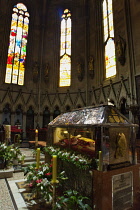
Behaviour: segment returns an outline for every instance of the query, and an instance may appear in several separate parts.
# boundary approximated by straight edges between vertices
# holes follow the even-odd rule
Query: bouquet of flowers
[[[32,164],[28,166],[24,169],[24,174],[27,179],[28,186],[31,188],[32,192],[36,193],[37,195],[39,194],[41,198],[47,202],[51,203],[52,201],[52,197],[53,187],[51,182],[52,180],[52,165],[47,163],[43,163],[45,162],[41,163],[39,169],[36,169],[36,164]],[[59,180],[59,185],[58,183],[57,188],[61,183],[61,181],[67,179],[65,176],[65,172],[63,170],[60,174],[59,172],[57,179]]]

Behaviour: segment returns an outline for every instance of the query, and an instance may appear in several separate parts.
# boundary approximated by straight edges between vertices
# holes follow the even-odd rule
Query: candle
[[[39,168],[40,158],[40,148],[37,148],[36,161],[36,168],[38,169]]]
[[[52,183],[57,183],[57,156],[55,155],[53,155],[53,160],[52,173]]]
[[[38,129],[36,129],[35,132],[35,145],[37,148],[38,144]]]
[[[102,171],[102,151],[99,151],[99,171]]]

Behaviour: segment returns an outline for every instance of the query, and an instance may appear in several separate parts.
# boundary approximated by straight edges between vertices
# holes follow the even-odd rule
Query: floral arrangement
[[[62,181],[67,179],[67,177],[65,177],[65,173],[63,170],[62,172],[58,174],[57,178],[58,182],[56,186],[55,206],[54,204],[53,206],[53,198],[54,200],[53,193],[53,187],[54,187],[51,181],[52,179],[52,165],[47,163],[40,163],[40,165],[39,169],[36,169],[36,164],[32,164],[27,166],[24,170],[24,174],[27,179],[27,183],[30,188],[32,193],[34,193],[41,202],[45,202],[46,206],[47,205],[46,209],[51,209],[56,210],[61,209],[59,210],[76,209],[81,209],[90,210],[92,209],[86,202],[90,199],[86,197],[84,197],[74,190],[69,190],[62,192],[61,187],[61,185]]]
[[[0,159],[6,161],[11,160],[12,156],[12,151],[13,147],[11,146],[9,146],[4,143],[0,143]]]
[[[44,150],[45,152],[50,154],[51,155],[57,155],[57,157],[65,161],[71,162],[72,163],[78,167],[79,168],[84,170],[92,168],[95,166],[96,169],[96,160],[87,158],[88,157],[81,154],[79,154],[75,152],[66,150],[67,149],[63,150],[61,148],[50,146],[48,146],[44,148]]]
[[[19,147],[15,147],[12,143],[12,145],[7,145],[4,143],[0,143],[0,159],[5,162],[6,166],[9,165],[11,165],[14,159],[18,159],[20,155],[22,155],[20,150]]]
[[[28,166],[24,169],[24,174],[27,179],[28,186],[31,188],[32,192],[36,193],[37,195],[39,192],[40,197],[47,202],[52,203],[53,191],[53,187],[51,182],[52,178],[52,164],[44,163],[40,163],[40,165],[39,169],[36,169],[36,164],[32,164]],[[59,182],[58,187],[61,183],[61,181],[67,179],[65,176],[65,172],[63,170],[62,172],[58,174],[57,178]]]
[[[12,146],[11,153],[12,151],[11,155],[12,153],[12,158],[15,159],[19,159],[20,156],[22,156],[22,154],[18,146],[16,146],[12,145],[11,148]]]

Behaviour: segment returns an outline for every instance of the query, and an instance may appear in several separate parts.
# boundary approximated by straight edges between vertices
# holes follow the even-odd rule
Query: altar
[[[86,107],[62,114],[55,118],[48,126],[48,142],[47,144],[54,147],[52,151],[56,148],[60,148],[59,154],[62,149],[60,160],[62,156],[62,161],[58,160],[58,168],[65,170],[69,179],[66,182],[64,187],[79,190],[85,196],[89,196],[94,209],[110,210],[123,209],[132,207],[135,201],[138,189],[140,189],[140,180],[139,176],[140,166],[137,162],[136,149],[136,132],[138,125],[132,123],[113,106],[109,105],[103,105],[95,107]],[[93,160],[92,164],[96,162],[96,164],[91,166],[88,170],[84,170],[80,171],[76,166],[76,164],[71,164],[69,160],[63,161],[63,151],[68,154],[69,150],[72,157],[75,152]]]
[[[23,129],[20,129],[18,125],[16,126],[11,126],[11,142],[14,143],[15,143],[14,140],[15,142],[15,137],[17,134],[17,138],[18,136],[19,140],[22,140],[23,136]]]

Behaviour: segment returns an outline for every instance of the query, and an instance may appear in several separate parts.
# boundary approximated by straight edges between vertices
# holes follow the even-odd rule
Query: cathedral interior
[[[140,82],[140,54],[139,49],[140,41],[139,37],[140,5],[140,0],[74,0],[24,0],[20,1],[14,0],[0,0],[0,67],[1,71],[0,84],[0,120],[1,124],[20,125],[25,136],[28,129],[42,128],[46,128],[49,122],[61,113],[67,112],[78,108],[110,103],[119,109],[122,114],[123,114],[133,122],[139,124],[140,122],[140,96],[139,92]],[[137,135],[139,136],[139,130]]]
[[[96,158],[96,166],[91,162],[93,168],[88,168],[88,173],[83,172],[83,168],[87,163],[81,163],[82,156],[74,159],[67,164],[73,153],[69,153],[60,165],[65,167],[70,178],[66,183],[69,188],[75,186],[85,192],[86,186],[89,192],[93,209],[103,210],[112,209],[127,209],[122,200],[122,196],[132,210],[140,209],[140,173],[140,101],[140,53],[139,49],[140,43],[140,0],[17,0],[0,0],[0,118],[0,142],[9,143],[20,144],[22,152],[27,164],[33,159],[29,143],[34,141],[34,152],[34,161],[39,164],[34,167],[35,173],[39,168],[40,155],[39,140],[44,141],[46,146],[50,141],[52,145],[70,149],[83,151],[89,156],[89,150]],[[17,187],[17,181],[23,181],[23,172],[18,174],[18,164],[14,166],[12,173],[8,178],[0,176],[0,209],[4,210],[11,209],[27,209],[25,205],[20,205],[24,197],[13,197],[19,195],[19,191],[14,191]],[[112,127],[112,121],[102,126],[103,110],[107,105],[112,105],[112,113],[117,119]],[[96,125],[87,128],[80,124],[81,116],[88,117],[80,110],[87,110],[90,119]],[[55,125],[55,118],[64,120],[63,115],[65,115],[65,121],[62,128],[61,122],[48,137],[48,127]],[[71,130],[67,129],[71,119],[69,116],[75,115],[75,112],[79,113],[72,122],[74,126]],[[48,159],[52,160],[52,153],[48,149],[43,158],[48,165],[47,152],[50,155]],[[92,119],[96,107],[101,121]],[[57,183],[56,168],[55,169],[55,182],[49,181],[54,190]],[[76,168],[77,159],[81,168]],[[6,192],[11,194],[6,201]],[[65,153],[62,149],[62,158]],[[121,120],[117,121],[119,115]],[[55,160],[57,156],[54,152]],[[55,195],[52,200],[55,201]]]

